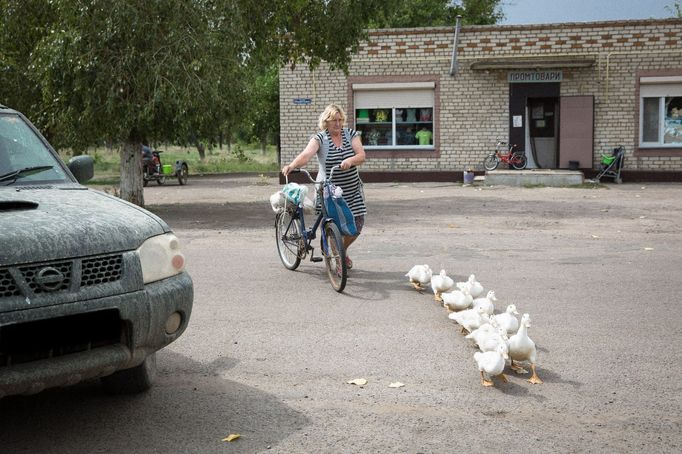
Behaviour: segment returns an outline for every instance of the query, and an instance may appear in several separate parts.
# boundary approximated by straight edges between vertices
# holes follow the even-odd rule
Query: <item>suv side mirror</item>
[[[68,168],[79,183],[83,184],[91,179],[94,175],[94,161],[92,157],[87,155],[82,155],[78,156],[75,156],[70,159],[68,163]]]

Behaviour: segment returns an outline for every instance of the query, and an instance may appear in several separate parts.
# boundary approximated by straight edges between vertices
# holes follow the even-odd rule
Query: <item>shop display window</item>
[[[361,134],[363,145],[367,147],[407,147],[414,148],[425,147],[432,148],[434,128],[433,121],[433,107],[408,108],[396,107],[388,107],[384,108],[364,109],[355,109],[356,128]]]

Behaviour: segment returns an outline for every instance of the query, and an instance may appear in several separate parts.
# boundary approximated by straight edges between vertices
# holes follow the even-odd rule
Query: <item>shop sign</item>
[[[563,75],[561,70],[547,70],[543,71],[508,71],[508,83],[532,83],[555,82],[561,82]]]
[[[312,99],[310,98],[293,98],[293,104],[296,105],[309,105],[312,103]]]

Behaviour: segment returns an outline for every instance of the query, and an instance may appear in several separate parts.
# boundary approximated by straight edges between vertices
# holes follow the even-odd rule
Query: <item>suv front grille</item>
[[[64,292],[77,292],[82,288],[91,288],[119,281],[123,278],[123,257],[121,253],[100,256],[65,260],[54,262],[44,262],[18,266],[11,272],[11,268],[0,268],[0,298],[8,298],[20,296],[31,298],[36,296]]]
[[[7,269],[0,269],[0,297],[6,297],[19,296],[20,292],[13,279],[11,275]]]
[[[0,327],[0,367],[3,367],[85,351],[100,347],[122,343],[124,336],[124,323],[120,318],[118,311],[114,309],[100,311],[22,323]]]
[[[42,293],[46,291],[61,291],[69,289],[71,280],[71,276],[72,262],[64,262],[45,264],[39,264],[20,268],[21,273],[28,285],[35,294]],[[42,273],[46,270],[57,270],[62,276],[60,282],[56,282],[51,285],[41,284],[41,279]]]
[[[82,265],[81,286],[85,287],[120,280],[122,271],[122,255],[115,255],[113,256],[106,256],[83,260]]]

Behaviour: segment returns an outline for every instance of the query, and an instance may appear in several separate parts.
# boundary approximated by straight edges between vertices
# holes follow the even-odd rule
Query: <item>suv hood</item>
[[[147,238],[170,231],[168,225],[155,215],[137,206],[102,192],[75,185],[66,185],[31,189],[24,189],[20,187],[0,188],[0,265],[10,265],[109,253],[137,249]]]

